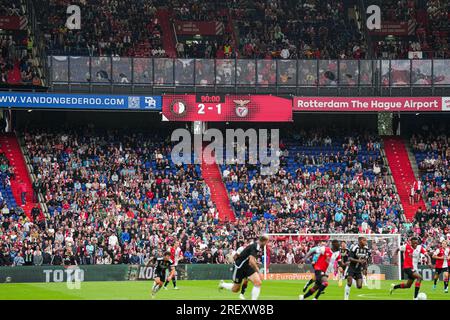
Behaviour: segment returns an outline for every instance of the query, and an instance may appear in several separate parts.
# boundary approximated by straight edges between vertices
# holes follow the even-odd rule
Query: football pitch
[[[39,300],[150,300],[150,289],[152,285],[152,281],[111,281],[107,282],[82,282],[80,289],[69,289],[66,283],[6,283],[0,284],[0,300],[34,299]],[[201,281],[197,280],[185,281],[179,280],[178,284],[179,290],[174,290],[171,282],[166,290],[160,290],[154,300],[239,300],[238,295],[224,290],[218,291],[218,281]],[[305,281],[287,281],[274,280],[263,282],[260,298],[262,300],[297,300]],[[364,287],[360,291],[353,287],[351,293],[350,300],[412,300],[415,288],[397,290],[391,295],[389,294],[390,284],[399,281],[381,281],[381,289],[371,289]],[[439,281],[437,289],[433,290],[431,281],[422,282],[421,292],[425,292],[430,300],[450,300],[450,294],[443,293],[443,283]],[[319,300],[343,300],[344,287],[339,287],[337,281],[330,281],[330,285]],[[252,285],[250,284],[246,293],[246,298],[250,299]]]

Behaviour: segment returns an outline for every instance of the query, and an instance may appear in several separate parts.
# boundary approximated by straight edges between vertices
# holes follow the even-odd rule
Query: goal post
[[[399,280],[402,278],[401,259],[401,253],[398,249],[401,244],[401,234],[346,234],[332,233],[328,234],[282,233],[268,233],[269,240],[267,245],[264,249],[263,268],[264,279],[303,280],[309,277],[313,271],[310,261],[306,263],[300,259],[312,248],[321,245],[330,245],[332,240],[336,240],[347,243],[346,244],[348,250],[354,244],[358,244],[358,237],[365,237],[367,240],[367,246],[371,251],[372,257],[371,262],[368,267],[368,275],[379,280]]]

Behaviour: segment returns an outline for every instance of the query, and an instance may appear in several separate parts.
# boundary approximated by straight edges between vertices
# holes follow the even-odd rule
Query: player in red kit
[[[338,240],[332,240],[331,248],[325,246],[319,247],[314,251],[308,252],[304,259],[305,260],[311,255],[315,253],[320,255],[314,265],[315,277],[315,283],[313,287],[304,295],[300,295],[298,299],[303,300],[311,296],[316,292],[315,298],[312,300],[317,300],[326,288],[328,285],[328,278],[327,271],[330,265],[333,265],[336,261],[340,266],[344,267],[344,266],[341,260],[340,248],[340,244]]]
[[[437,282],[441,273],[443,274],[444,288],[444,292],[448,294],[448,280],[450,268],[449,264],[450,254],[450,249],[446,240],[442,240],[440,248],[436,249],[433,254],[433,258],[436,261],[435,266],[434,284],[433,289],[436,289]]]
[[[177,277],[176,268],[178,264],[178,261],[182,259],[183,257],[183,253],[179,245],[178,241],[175,241],[174,245],[169,249],[170,255],[171,260],[173,261],[173,265],[175,269],[175,273],[171,280],[173,284],[174,290],[178,290],[177,283]],[[166,280],[164,284],[164,289],[167,290],[167,287],[170,281]]]
[[[403,272],[407,277],[407,282],[396,285],[392,284],[391,287],[390,294],[392,294],[394,290],[399,289],[404,289],[411,288],[412,284],[416,281],[415,286],[414,299],[417,300],[418,292],[419,294],[422,278],[418,271],[418,264],[423,253],[426,257],[429,264],[431,260],[425,249],[419,243],[419,239],[415,237],[411,238],[409,245],[408,243],[404,245],[397,249],[396,255],[400,249],[404,254]]]

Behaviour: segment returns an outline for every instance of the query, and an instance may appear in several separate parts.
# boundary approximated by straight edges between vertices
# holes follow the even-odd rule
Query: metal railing
[[[341,87],[379,87],[383,88],[410,87],[450,87],[450,60],[268,60],[246,59],[187,59],[153,58],[101,57],[50,56],[48,61],[50,78],[50,85],[84,84],[95,85],[128,86],[136,85],[152,87],[298,87],[322,87],[326,88]]]

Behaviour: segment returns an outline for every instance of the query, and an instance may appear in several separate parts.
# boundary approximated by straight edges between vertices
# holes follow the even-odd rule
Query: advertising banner
[[[155,268],[151,266],[137,265],[130,265],[128,280],[153,280],[155,277]],[[186,278],[186,265],[178,265],[176,267],[177,279],[180,280],[185,280]]]
[[[31,93],[0,92],[0,107],[13,108],[36,109],[71,109],[94,110],[148,110],[161,111],[161,96],[124,96],[102,95],[89,95],[67,94]]]
[[[307,264],[271,264],[267,271],[267,279],[274,280],[309,280],[314,274],[314,270],[311,265]],[[367,280],[399,280],[399,267],[396,265],[384,265],[376,264],[378,265],[370,264],[367,269]],[[338,274],[330,271],[328,275],[330,280],[338,280],[337,275]]]
[[[413,21],[407,22],[383,21],[381,25],[381,29],[369,30],[369,34],[371,35],[380,36],[386,36],[390,35],[399,36],[407,36],[413,34],[414,34],[415,28],[414,30],[415,24]]]
[[[123,281],[128,280],[129,269],[129,265],[81,265],[68,267],[60,266],[32,266],[0,267],[0,283],[23,283],[28,282],[51,283],[55,282],[63,283],[94,281]]]
[[[178,35],[209,35],[214,36],[223,34],[225,29],[223,22],[219,21],[175,21],[175,30]]]
[[[68,283],[72,282],[107,281],[152,281],[154,278],[154,268],[141,265],[129,265],[122,264],[118,265],[84,265],[67,267],[59,266],[33,266],[11,267],[0,267],[0,283],[30,283],[34,282],[45,283],[60,282]],[[178,280],[210,280],[231,279],[233,271],[233,266],[225,264],[189,264],[187,265],[178,265],[176,269]],[[313,274],[311,265],[285,264],[272,264],[267,275],[267,279],[276,280],[309,280]],[[370,265],[368,273],[368,280],[399,280],[398,275],[398,266],[394,265]],[[419,272],[425,281],[431,281],[435,271],[427,266],[419,266]],[[330,273],[330,280],[336,280],[336,276]]]
[[[396,112],[400,111],[407,112],[423,112],[442,111],[442,98],[432,97],[410,97],[406,98],[398,97],[358,97],[354,98],[344,97],[295,97],[293,107],[294,112],[303,111],[321,111],[344,112]]]
[[[25,30],[27,26],[28,22],[27,18],[26,17],[18,16],[0,16],[0,29],[7,30]]]
[[[314,275],[314,273],[310,272],[312,273],[268,273],[267,276],[267,280],[307,280],[311,279]],[[367,279],[370,280],[386,280],[385,275],[386,274],[370,274]],[[335,281],[339,280],[339,275],[334,274],[330,274],[329,276],[329,280],[333,280]]]
[[[292,100],[269,95],[201,95],[167,95],[163,96],[163,116],[169,121],[199,121],[222,122],[292,122]]]

